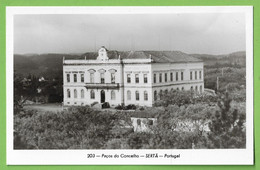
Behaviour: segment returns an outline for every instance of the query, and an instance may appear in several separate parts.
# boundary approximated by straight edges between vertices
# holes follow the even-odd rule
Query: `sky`
[[[16,15],[14,18],[14,54],[36,53],[40,54],[45,53],[81,53],[97,51],[101,46],[105,46],[108,50],[127,51],[142,51],[147,50],[166,51],[180,51],[191,54],[195,53],[208,54],[226,54],[237,51],[243,51],[246,49],[245,36],[245,17],[243,13],[209,13],[205,14],[195,13],[185,13],[180,14],[80,14],[66,14]]]

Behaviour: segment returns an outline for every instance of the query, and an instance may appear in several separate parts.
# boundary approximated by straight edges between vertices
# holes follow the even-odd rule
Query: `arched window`
[[[147,91],[144,91],[144,100],[147,101],[148,99],[148,95]]]
[[[67,89],[67,98],[70,98],[71,96],[71,94],[70,89]]]
[[[169,94],[168,93],[168,90],[167,89],[164,91],[165,95]]]
[[[163,95],[163,91],[161,89],[159,94],[160,98],[160,100]]]
[[[129,89],[127,92],[127,100],[131,100],[131,91]]]
[[[91,99],[95,99],[95,94],[94,90],[92,90],[90,91]]]
[[[77,74],[74,74],[74,82],[77,82]]]
[[[84,98],[84,89],[82,89],[81,92],[81,98]]]
[[[144,83],[147,83],[148,81],[147,74],[145,74],[143,75],[144,81]]]
[[[74,98],[77,98],[77,91],[78,90],[74,89]]]
[[[116,96],[115,95],[115,91],[113,89],[111,92],[111,100],[115,100]]]
[[[101,74],[100,72],[100,83],[105,83],[105,79],[103,71]]]
[[[196,85],[195,87],[195,91],[197,92],[198,91],[198,87]]]
[[[190,90],[193,91],[193,86],[191,86]]]
[[[136,96],[136,100],[139,101],[139,92],[137,91],[135,92]]]
[[[182,87],[182,91],[184,91],[184,87]]]
[[[157,99],[157,91],[154,91],[154,101],[158,100]]]
[[[67,74],[67,82],[70,82],[70,74]]]
[[[90,83],[94,83],[94,73],[90,73]]]
[[[139,74],[135,74],[135,83],[139,83]]]
[[[202,84],[200,87],[200,93],[202,93]]]
[[[179,91],[179,88],[177,86],[177,91]]]
[[[137,125],[141,126],[139,125],[141,125],[141,120],[139,119],[137,119]]]
[[[115,73],[111,73],[111,83],[113,83],[114,85],[115,81]]]

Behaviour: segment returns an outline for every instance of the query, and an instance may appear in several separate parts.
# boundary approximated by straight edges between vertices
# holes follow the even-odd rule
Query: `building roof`
[[[199,62],[203,61],[190,55],[179,51],[107,51],[107,55],[109,59],[117,59],[119,58],[119,54],[121,59],[147,59],[152,58],[155,63],[163,63],[182,62]],[[85,58],[88,60],[94,60],[97,58],[98,54],[97,52],[89,52],[82,55],[87,57]]]

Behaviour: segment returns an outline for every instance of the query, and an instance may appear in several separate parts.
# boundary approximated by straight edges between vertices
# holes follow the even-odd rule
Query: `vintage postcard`
[[[6,36],[7,118],[7,165],[214,165],[252,165],[254,161],[253,134],[253,8],[249,6],[207,6],[203,7],[6,7]]]

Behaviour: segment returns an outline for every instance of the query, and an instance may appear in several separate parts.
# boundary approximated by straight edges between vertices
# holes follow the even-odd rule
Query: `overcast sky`
[[[226,54],[232,52],[245,50],[245,16],[241,13],[203,14],[194,14],[189,14],[125,14],[117,15],[113,14],[99,15],[35,15],[16,15],[14,18],[14,52],[19,54],[28,53],[81,53],[93,51],[97,51],[102,46],[106,46],[108,50],[128,51],[135,50],[176,50],[188,53]]]

